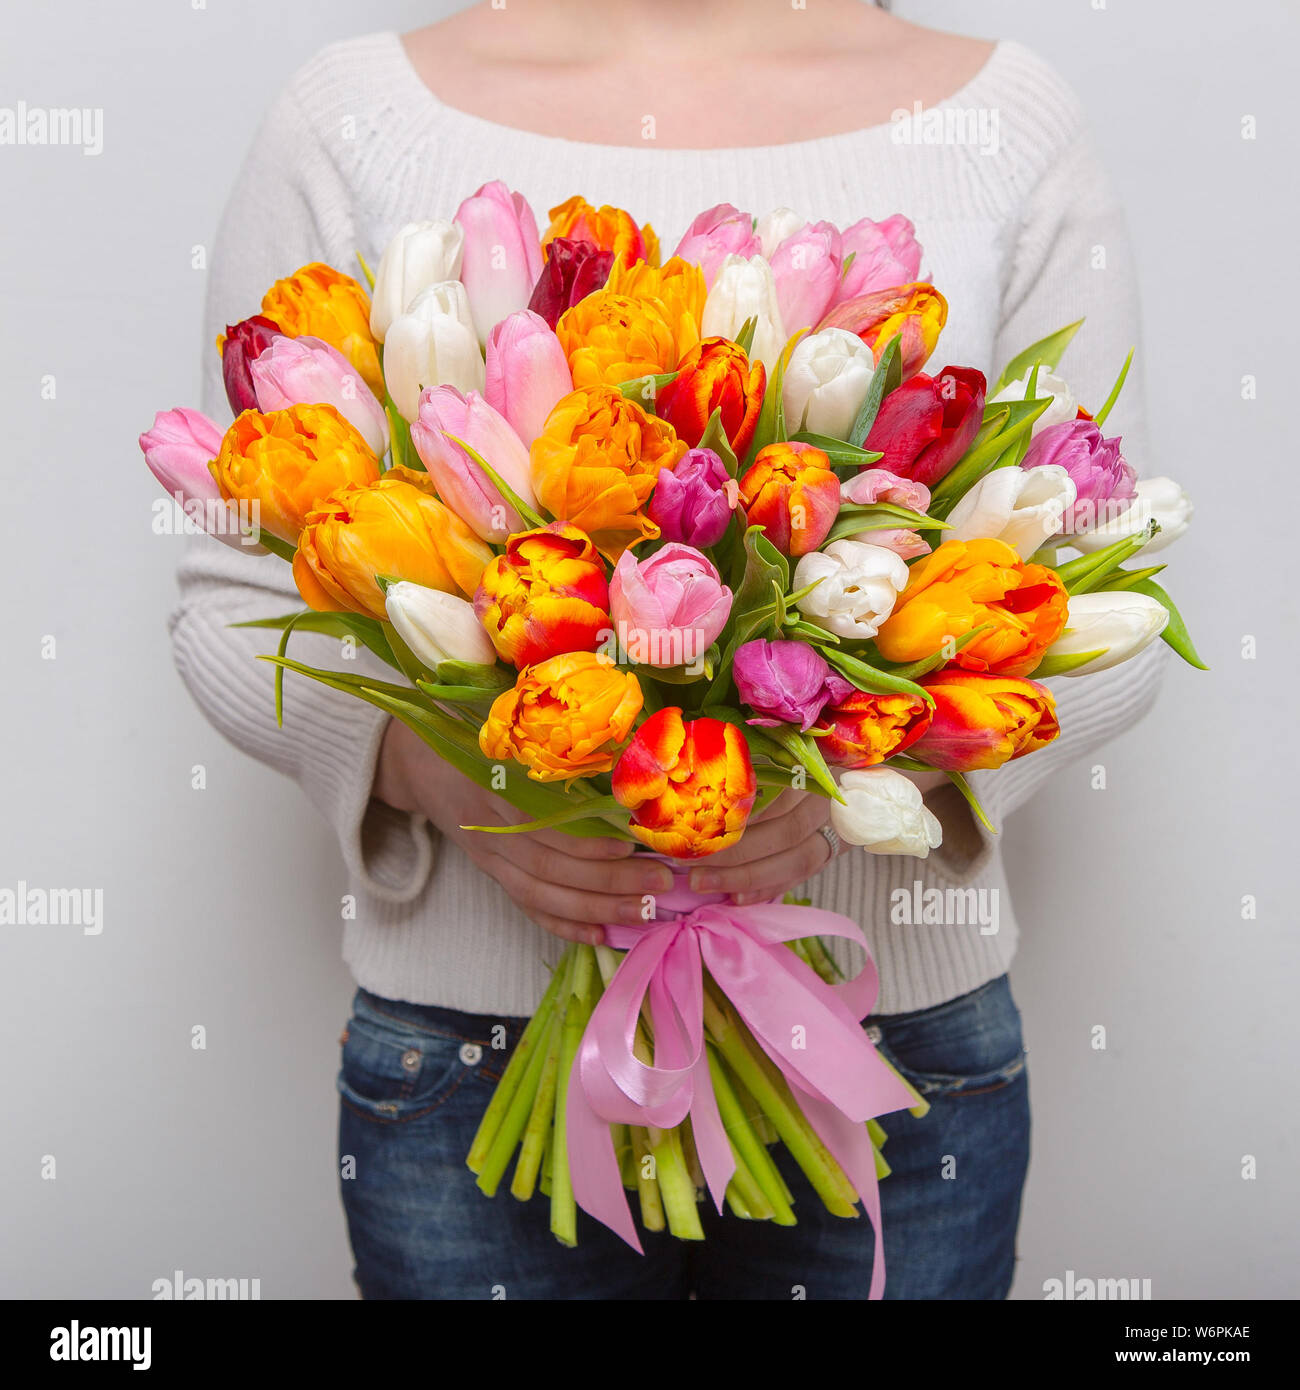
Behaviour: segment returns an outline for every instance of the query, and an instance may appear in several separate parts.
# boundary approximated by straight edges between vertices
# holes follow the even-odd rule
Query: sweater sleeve
[[[1136,276],[1122,210],[1098,158],[1074,96],[1044,64],[1039,79],[1051,89],[1041,107],[1043,124],[1056,134],[1056,154],[1046,163],[1027,200],[1003,293],[1001,324],[995,350],[995,371],[1029,345],[1077,319],[1087,319],[1062,359],[1059,370],[1079,401],[1094,412],[1107,398],[1130,347],[1139,349],[1108,428],[1123,436],[1126,456],[1141,474],[1153,474],[1147,451]],[[1061,731],[1054,743],[999,770],[973,774],[970,782],[996,829],[1057,773],[1087,757],[1140,720],[1155,703],[1166,662],[1166,647],[1159,641],[1135,658],[1100,674],[1052,679]],[[994,839],[980,826],[977,835],[953,835],[953,845],[937,851],[937,868],[960,878],[981,871],[992,849]]]
[[[286,563],[273,557],[243,554],[201,535],[189,542],[178,575],[180,600],[169,621],[174,657],[180,675],[208,721],[237,747],[296,780],[336,831],[350,876],[381,900],[406,903],[420,894],[431,871],[435,843],[428,823],[371,800],[370,791],[388,715],[363,702],[286,672],[283,728],[274,720],[273,667],[256,656],[277,650],[278,631],[231,627],[245,620],[282,615],[303,608]],[[230,418],[214,341],[224,326],[257,312],[262,295],[275,280],[316,259],[345,267],[353,241],[350,204],[342,179],[290,91],[278,100],[262,123],[222,217],[211,261],[204,329],[203,409],[216,421]],[[291,641],[291,653],[308,664],[337,668],[348,656],[332,638],[298,633]],[[355,652],[353,670],[392,675],[366,651]]]

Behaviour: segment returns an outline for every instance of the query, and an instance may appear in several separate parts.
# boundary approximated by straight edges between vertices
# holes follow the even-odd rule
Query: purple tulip
[[[738,485],[731,479],[721,458],[709,448],[695,448],[688,451],[671,470],[662,469],[647,510],[649,518],[659,527],[664,540],[681,542],[700,549],[716,544],[725,533],[738,499]]]
[[[741,700],[757,713],[748,723],[768,727],[784,724],[797,724],[804,732],[812,727],[827,704],[840,703],[854,688],[850,682],[833,672],[824,658],[812,647],[799,641],[758,639],[741,645],[736,651],[732,672]]]
[[[272,320],[262,315],[256,315],[227,328],[222,346],[222,372],[228,401],[234,414],[238,415],[246,410],[258,408],[255,387],[251,377],[250,366],[277,337],[285,336]]]
[[[527,308],[541,316],[553,330],[566,309],[605,285],[613,262],[613,253],[586,241],[556,238],[547,245],[545,263],[534,287]]]
[[[1063,515],[1061,533],[1067,535],[1089,531],[1118,517],[1126,511],[1136,495],[1136,472],[1123,457],[1120,438],[1105,439],[1095,422],[1085,419],[1077,419],[1046,428],[1034,438],[1020,466],[1027,469],[1052,464],[1065,468],[1076,487],[1076,501]]]

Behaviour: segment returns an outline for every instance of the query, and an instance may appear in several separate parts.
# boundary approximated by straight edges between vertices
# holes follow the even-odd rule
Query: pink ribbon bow
[[[830,986],[783,944],[806,936],[840,937],[867,945],[856,923],[838,914],[808,907],[769,904],[738,908],[725,902],[697,906],[682,916],[635,926],[607,926],[606,943],[627,953],[589,1020],[570,1078],[566,1115],[569,1162],[576,1203],[642,1253],[608,1126],[622,1123],[671,1129],[689,1116],[707,1188],[720,1212],[735,1165],[709,1076],[703,1024],[703,967],[711,975],[793,1090],[806,1117],[860,1194],[875,1235],[871,1299],[883,1293],[884,1265],[874,1153],[864,1121],[914,1103],[906,1087],[881,1059],[859,1025],[875,1004],[879,978],[869,955],[864,969],[850,981]],[[638,1017],[648,996],[654,1035],[654,1064],[642,1063],[633,1052]]]

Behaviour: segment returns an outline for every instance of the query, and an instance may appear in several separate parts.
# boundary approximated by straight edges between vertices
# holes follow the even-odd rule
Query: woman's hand
[[[830,801],[824,796],[791,789],[784,791],[759,814],[752,818],[740,842],[712,856],[691,872],[690,887],[697,892],[728,892],[739,905],[781,897],[790,889],[821,871],[838,852],[821,828],[829,823]]]
[[[458,772],[396,718],[384,735],[372,795],[396,809],[424,815],[445,837],[459,845],[475,865],[498,882],[521,910],[546,931],[564,939],[600,945],[604,936],[601,923],[638,924],[653,915],[652,895],[672,888],[672,874],[659,862],[630,858],[635,845],[613,838],[581,838],[550,830],[501,836],[461,829],[466,825],[518,824],[528,819],[503,799],[483,789]]]

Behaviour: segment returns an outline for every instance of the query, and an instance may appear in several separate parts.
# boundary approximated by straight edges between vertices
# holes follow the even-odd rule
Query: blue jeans
[[[829,1215],[782,1145],[773,1150],[796,1200],[796,1227],[719,1216],[707,1200],[700,1209],[707,1240],[683,1243],[665,1233],[643,1234],[644,1257],[580,1211],[578,1247],[563,1248],[550,1236],[548,1203],[539,1193],[526,1204],[508,1195],[508,1175],[493,1200],[478,1191],[464,1161],[478,1123],[524,1022],[391,1001],[358,990],[345,1036],[339,1080],[341,1187],[361,1294],[368,1299],[862,1299],[869,1289],[873,1236],[868,1222]],[[1029,1145],[1028,1089],[1019,1017],[1004,976],[952,1001],[916,1013],[872,1018],[882,1051],[932,1104],[923,1120],[904,1112],[884,1117],[891,1174],[881,1183],[888,1299],[1004,1299],[1012,1282],[1015,1238]]]

